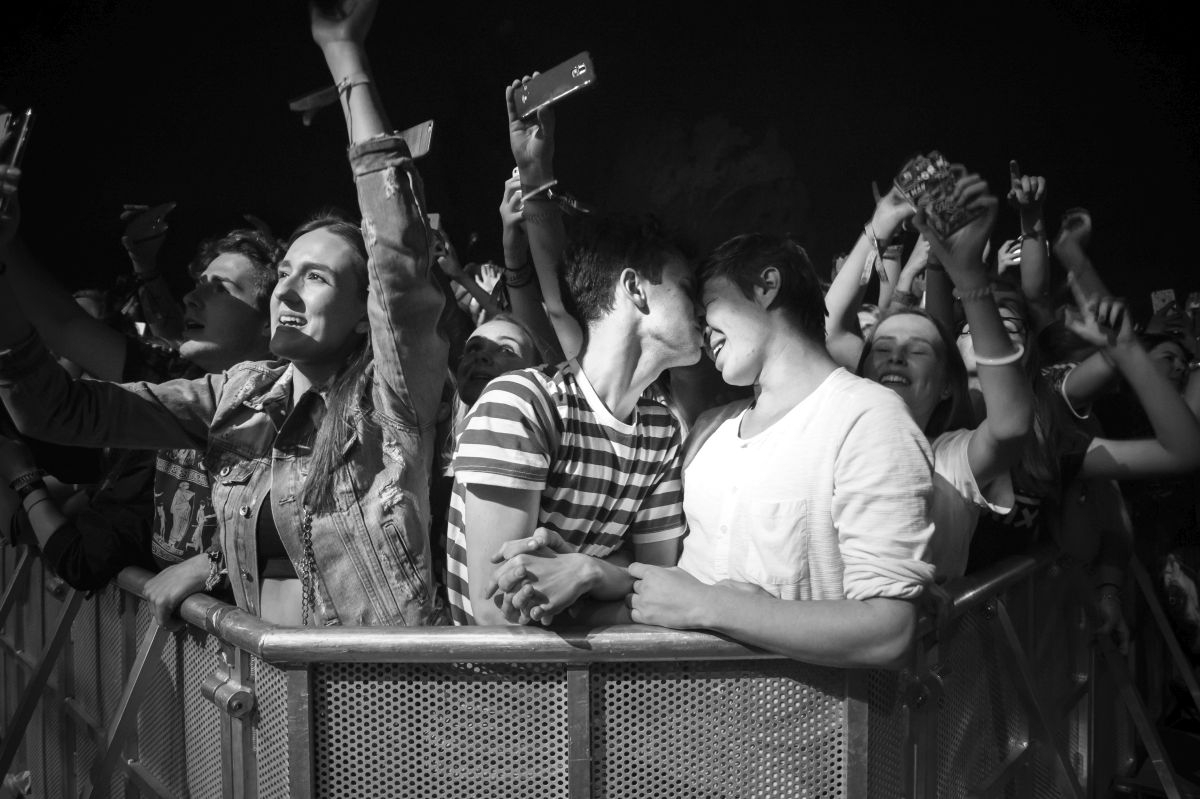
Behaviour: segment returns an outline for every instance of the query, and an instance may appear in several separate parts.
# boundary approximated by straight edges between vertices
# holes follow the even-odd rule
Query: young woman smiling
[[[148,598],[164,623],[187,595],[215,584],[227,571],[238,606],[281,624],[427,624],[437,619],[428,552],[428,485],[435,424],[448,348],[435,326],[445,299],[429,276],[429,246],[421,182],[402,137],[390,134],[362,47],[375,11],[375,1],[345,3],[337,20],[312,9],[310,26],[340,93],[350,135],[350,159],[363,216],[362,228],[335,218],[323,217],[298,228],[278,269],[279,280],[271,299],[271,350],[284,361],[240,363],[222,374],[155,385],[70,381],[28,331],[0,323],[0,391],[25,433],[92,445],[148,448],[191,447],[204,450],[224,560],[201,556],[174,567],[177,577]]]

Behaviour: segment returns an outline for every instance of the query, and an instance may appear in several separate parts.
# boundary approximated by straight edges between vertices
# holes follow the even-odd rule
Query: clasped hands
[[[525,624],[536,622],[548,627],[555,617],[591,589],[594,578],[595,558],[575,551],[555,531],[539,527],[531,536],[506,542],[490,560],[497,565],[485,590],[485,596],[493,601],[510,623]]]

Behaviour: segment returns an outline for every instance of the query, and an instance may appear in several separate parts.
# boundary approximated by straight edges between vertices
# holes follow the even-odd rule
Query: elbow
[[[916,606],[913,602],[900,600],[882,600],[888,604],[883,609],[882,623],[875,627],[873,633],[846,658],[845,666],[855,668],[879,668],[893,670],[901,669],[908,661],[917,630],[917,615]]]

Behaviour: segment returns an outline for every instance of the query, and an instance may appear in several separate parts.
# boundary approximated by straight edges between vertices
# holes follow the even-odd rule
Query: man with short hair
[[[635,562],[627,570],[635,578],[629,602],[633,621],[683,629],[703,628],[807,662],[844,667],[895,665],[911,644],[916,618],[915,600],[933,578],[933,566],[923,561],[933,528],[928,509],[932,491],[930,446],[900,398],[889,389],[849,373],[834,362],[824,346],[824,304],[815,272],[802,249],[783,237],[752,234],[726,241],[707,261],[701,273],[708,351],[727,384],[756,387],[756,398],[713,410],[698,420],[687,443],[684,468],[685,508],[690,531],[676,569]]]
[[[585,330],[580,356],[562,363],[508,373],[489,383],[466,421],[454,462],[455,481],[449,517],[449,595],[456,624],[549,623],[566,608],[578,619],[597,619],[579,599],[621,601],[630,590],[627,547],[643,562],[674,564],[686,528],[681,505],[679,426],[668,409],[642,395],[665,369],[697,362],[702,340],[694,299],[694,277],[682,253],[656,230],[632,219],[601,219],[578,233],[565,255],[561,281],[565,304]],[[530,198],[525,213],[538,213],[546,199]],[[595,613],[625,610],[613,602]]]

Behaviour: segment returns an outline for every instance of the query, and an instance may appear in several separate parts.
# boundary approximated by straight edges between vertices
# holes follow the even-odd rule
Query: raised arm
[[[1082,304],[1080,313],[1067,320],[1070,329],[1091,343],[1104,348],[1139,399],[1154,430],[1154,439],[1119,440],[1094,438],[1085,455],[1081,474],[1086,477],[1133,479],[1191,472],[1200,469],[1200,423],[1177,391],[1155,368],[1146,352],[1134,335],[1123,301],[1105,298],[1088,300]]]
[[[1003,325],[991,288],[983,251],[994,224],[998,205],[996,198],[988,193],[987,184],[977,175],[967,175],[957,181],[956,190],[966,208],[984,212],[946,241],[928,226],[924,211],[918,211],[915,223],[952,280],[962,303],[975,354],[981,390],[987,407],[986,417],[977,428],[968,445],[968,461],[977,484],[985,485],[1006,471],[1019,460],[1032,424],[1032,390],[1021,364],[1023,346],[1015,347]]]
[[[538,110],[535,120],[522,120],[516,112],[514,92],[523,82],[515,81],[505,89],[510,145],[519,173],[522,196],[524,226],[547,315],[555,331],[563,353],[568,357],[575,357],[582,348],[583,334],[579,322],[568,313],[563,305],[558,276],[566,243],[566,236],[561,207],[546,195],[555,180],[553,161],[555,147],[554,130],[554,111],[548,107]]]
[[[1092,220],[1088,210],[1081,208],[1071,208],[1064,214],[1059,231],[1053,244],[1053,252],[1068,272],[1068,278],[1072,283],[1072,289],[1078,299],[1088,302],[1111,296],[1095,268],[1086,251],[1092,235]]]
[[[20,315],[31,323],[47,346],[60,356],[69,359],[90,375],[103,380],[119,380],[123,373],[126,350],[126,337],[103,322],[92,317],[77,304],[73,296],[40,265],[17,234],[20,218],[18,187],[21,174],[20,169],[0,166],[0,188],[9,199],[6,216],[0,219],[0,263],[6,264],[8,285],[20,309]]]
[[[406,145],[398,135],[392,135],[366,56],[364,42],[377,8],[377,0],[345,0],[337,17],[327,17],[313,4],[310,13],[312,35],[323,54],[341,99],[350,143],[350,159],[356,183],[364,238],[369,253],[368,266],[369,281],[368,312],[376,374],[389,396],[387,402],[406,409],[420,425],[433,424],[440,400],[449,345],[436,327],[445,299],[430,273],[430,242],[425,220],[423,187]]]
[[[165,239],[168,228],[165,217],[176,205],[171,202],[155,206],[126,205],[120,218],[127,224],[121,240],[129,256],[134,270],[137,296],[146,322],[153,334],[164,341],[177,342],[183,337],[184,311],[182,304],[172,295],[158,263],[158,254]]]
[[[918,278],[922,277],[928,265],[930,249],[927,241],[924,236],[919,236],[907,261],[901,270],[890,298],[888,308],[905,307],[920,307],[924,292],[923,286],[918,292],[916,288]]]
[[[520,175],[515,173],[506,182],[499,210],[502,223],[502,236],[505,266],[504,279],[513,315],[525,323],[533,334],[546,363],[559,363],[566,357],[542,300],[540,288],[529,253],[529,238],[525,231],[521,202]]]
[[[900,224],[915,212],[894,187],[879,200],[872,215],[833,281],[825,298],[828,314],[826,318],[826,345],[832,357],[841,365],[852,370],[857,368],[863,344],[855,319],[865,288],[862,278],[864,269],[877,244],[889,241]]]
[[[1035,317],[1036,329],[1040,331],[1053,317],[1050,301],[1050,278],[1048,244],[1043,214],[1043,209],[1046,195],[1046,182],[1044,177],[1023,174],[1017,161],[1013,159],[1010,163],[1010,187],[1007,200],[1018,212],[1021,226],[1020,271],[1022,291]]]

